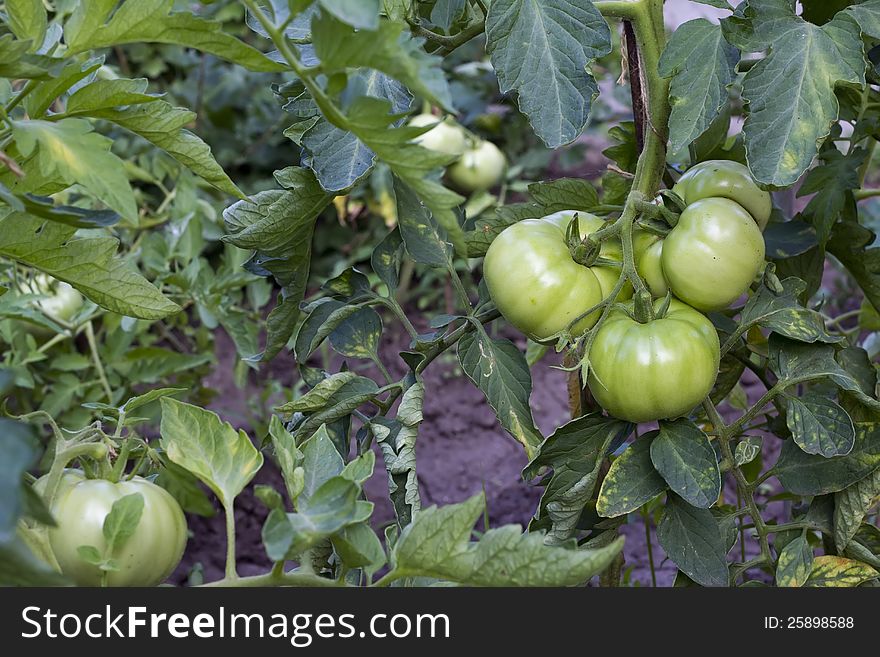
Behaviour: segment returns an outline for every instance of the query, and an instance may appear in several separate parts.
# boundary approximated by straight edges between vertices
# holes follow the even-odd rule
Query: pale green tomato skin
[[[452,155],[461,155],[467,148],[467,140],[463,130],[449,119],[441,119],[431,114],[421,114],[414,117],[409,121],[409,125],[415,127],[422,127],[437,124],[432,129],[415,138],[415,142],[427,149],[436,152]]]
[[[770,193],[760,188],[747,167],[737,162],[724,160],[711,160],[696,164],[685,172],[674,186],[672,190],[689,205],[699,200],[714,197],[724,198],[737,202],[748,211],[762,231],[766,228],[772,209],[772,202]]]
[[[510,324],[534,340],[542,341],[563,330],[579,316],[604,299],[601,281],[595,271],[609,268],[585,267],[572,260],[565,238],[566,229],[576,212],[581,218],[580,227],[582,235],[590,234],[605,222],[589,213],[569,210],[556,213],[540,219],[527,219],[509,226],[494,239],[486,254],[483,265],[484,276],[490,295],[498,309]],[[578,336],[594,325],[598,318],[598,310],[580,321],[572,330]]]
[[[686,303],[704,312],[719,310],[727,307],[747,291],[764,262],[765,250],[763,235],[750,214],[737,203],[724,198],[706,198],[690,204],[680,216],[676,226],[665,239],[662,249],[661,260],[663,275],[674,295]]]
[[[42,295],[32,303],[49,317],[66,322],[73,318],[82,307],[84,302],[83,297],[76,289],[66,283],[46,274],[40,273],[33,277],[32,285],[22,284],[19,289],[22,293]]]
[[[503,178],[507,165],[506,157],[496,145],[488,141],[481,141],[474,148],[466,150],[457,161],[448,167],[447,176],[454,186],[458,189],[469,193],[491,189],[500,183]]]
[[[673,299],[664,318],[641,324],[619,309],[613,310],[597,332],[589,354],[588,386],[592,394],[602,407],[615,417],[637,423],[678,417],[688,413],[708,395],[716,380],[720,358],[720,347],[717,333],[708,318],[680,301]],[[659,310],[664,301],[659,299],[654,302],[655,311]]]
[[[104,480],[86,479],[81,471],[67,470],[64,475],[51,509],[58,526],[49,529],[50,545],[63,574],[79,586],[102,586],[102,570],[79,558],[78,547],[85,545],[95,546],[102,554],[106,547],[102,527],[105,519],[117,499],[135,493],[140,493],[144,499],[143,513],[135,532],[112,556],[120,570],[108,572],[106,584],[110,586],[155,586],[166,580],[180,562],[187,542],[187,527],[184,515],[176,500],[164,489],[140,477],[116,483]],[[35,482],[36,492],[42,492],[46,484],[46,476]]]
[[[663,274],[661,262],[663,243],[663,239],[657,239],[644,251],[641,257],[637,261],[637,271],[654,297],[665,297],[669,291],[669,287]]]

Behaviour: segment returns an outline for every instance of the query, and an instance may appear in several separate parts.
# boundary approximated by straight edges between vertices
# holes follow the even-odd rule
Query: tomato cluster
[[[423,147],[436,152],[457,156],[456,160],[448,167],[446,174],[449,182],[460,191],[470,193],[491,189],[501,182],[507,167],[506,157],[498,147],[491,142],[473,137],[450,118],[441,119],[431,114],[418,114],[409,121],[409,125],[415,127],[435,126],[414,140]]]
[[[622,288],[611,311],[590,342],[588,387],[595,398],[611,415],[637,423],[685,415],[704,399],[714,386],[720,359],[719,339],[713,325],[703,313],[724,309],[744,294],[763,266],[765,251],[762,231],[771,213],[771,195],[759,187],[745,166],[729,161],[707,161],[694,166],[683,175],[673,189],[686,205],[673,229],[662,239],[636,229],[633,234],[633,249],[636,268],[654,297],[654,318],[643,323],[636,319],[630,284]],[[598,259],[589,267],[575,261],[567,239],[567,227],[577,215],[582,239],[593,233],[607,223],[590,213],[571,210],[519,222],[503,230],[489,247],[484,262],[484,277],[495,306],[511,324],[536,341],[549,341],[568,329],[575,338],[595,325],[600,315],[597,306],[613,292],[620,274],[622,248],[617,238],[602,240]]]

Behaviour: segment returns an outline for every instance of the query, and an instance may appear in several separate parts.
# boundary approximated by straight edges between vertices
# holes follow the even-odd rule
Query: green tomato
[[[655,239],[643,252],[640,258],[637,258],[637,271],[654,297],[665,297],[669,290],[668,285],[662,271],[661,259],[664,240],[660,239]]]
[[[758,186],[747,167],[737,162],[725,160],[711,160],[697,164],[686,171],[674,186],[672,190],[689,205],[699,200],[712,197],[722,197],[736,202],[747,210],[763,231],[769,220],[772,208],[771,194]]]
[[[174,498],[162,488],[140,477],[114,483],[105,480],[87,479],[81,471],[66,470],[50,510],[58,525],[49,529],[49,543],[63,574],[80,586],[101,586],[103,572],[100,568],[82,559],[77,551],[80,546],[93,546],[103,555],[107,546],[103,533],[103,524],[115,501],[125,496],[140,492],[144,499],[143,512],[134,533],[110,557],[119,569],[107,572],[107,586],[155,586],[166,580],[180,562],[187,540],[187,526],[182,510]],[[47,476],[35,482],[35,488],[39,494],[45,490]]]
[[[632,422],[647,422],[665,418],[674,418],[686,414],[706,397],[714,385],[720,361],[720,347],[717,333],[708,318],[680,301],[672,299],[666,315],[662,318],[643,324],[636,321],[621,309],[614,309],[599,329],[590,348],[588,386],[593,396],[611,415]],[[654,304],[655,311],[659,310],[664,300],[657,299]]]
[[[497,185],[502,179],[507,166],[507,161],[505,156],[499,148],[489,141],[481,141],[473,148],[466,150],[458,160],[448,167],[447,176],[456,188],[468,193],[487,190]]]
[[[661,258],[663,275],[674,295],[694,307],[705,312],[726,308],[747,290],[764,262],[765,246],[761,232],[751,215],[738,204],[725,198],[706,198],[689,205],[680,216],[677,225],[664,240]]]
[[[414,139],[414,141],[428,150],[453,155],[461,155],[467,148],[467,141],[464,131],[450,119],[441,119],[428,113],[415,116],[409,121],[409,125],[415,127],[436,126]]]
[[[30,283],[24,282],[19,286],[20,293],[40,295],[40,298],[33,301],[33,305],[50,318],[67,322],[80,310],[84,302],[82,295],[70,285],[44,273],[39,273],[34,276]]]
[[[601,301],[613,288],[619,275],[619,269],[609,266],[584,267],[572,259],[566,241],[566,229],[575,215],[579,215],[581,236],[585,237],[606,223],[588,212],[566,210],[538,219],[527,219],[509,226],[496,237],[487,251],[483,265],[484,277],[491,297],[508,322],[533,339],[542,341],[564,329],[579,316]],[[603,242],[600,255],[619,260],[620,247],[616,242],[610,240]],[[577,336],[597,322],[598,311],[579,321],[572,331]]]

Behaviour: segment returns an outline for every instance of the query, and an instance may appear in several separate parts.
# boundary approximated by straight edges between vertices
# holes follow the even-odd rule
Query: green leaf
[[[846,558],[828,555],[824,555],[815,558],[811,574],[804,586],[811,587],[855,587],[880,575],[877,570],[861,562]]]
[[[374,272],[387,286],[389,295],[395,292],[399,283],[399,272],[403,255],[403,244],[399,229],[395,228],[385,236],[372,252],[371,259],[371,266]]]
[[[560,427],[542,443],[537,454],[524,470],[523,475],[526,479],[535,478],[543,468],[552,468],[553,474],[545,489],[530,529],[549,529],[545,541],[549,544],[561,544],[574,536],[578,520],[586,505],[592,497],[605,456],[619,446],[633,428],[629,423],[596,415],[578,417]]]
[[[266,349],[252,360],[270,360],[286,345],[296,326],[300,313],[299,305],[303,298],[309,275],[312,237],[316,218],[333,198],[320,187],[311,170],[291,167],[275,173],[276,179],[284,189],[259,193],[249,201],[240,201],[227,208],[223,214],[229,234],[222,239],[242,249],[256,249],[257,253],[248,264],[263,275],[272,275],[282,287],[282,300],[268,317]]]
[[[841,218],[857,220],[856,201],[851,191],[861,186],[860,170],[868,154],[864,148],[857,148],[844,156],[833,143],[826,143],[820,152],[821,165],[810,170],[797,192],[798,197],[814,194],[802,213],[806,220],[816,228],[818,241],[823,244],[828,241],[834,224]]]
[[[301,503],[307,504],[316,491],[331,479],[340,475],[344,467],[344,460],[336,448],[327,431],[325,426],[321,426],[310,438],[299,446],[302,453],[303,487],[295,500],[295,505],[298,510]]]
[[[339,372],[324,379],[303,396],[276,408],[281,414],[290,414],[298,412],[309,414],[308,419],[296,429],[298,434],[309,434],[322,424],[332,422],[348,415],[361,405],[373,399],[378,389],[374,381],[350,372]]]
[[[319,0],[320,6],[340,20],[354,27],[369,30],[375,30],[379,24],[379,13],[380,5],[379,0]]]
[[[705,433],[689,420],[682,419],[669,422],[661,422],[659,435],[650,443],[650,454],[652,463],[671,489],[691,505],[701,508],[709,508],[718,500],[721,490],[721,475],[715,451]]]
[[[652,441],[656,439],[657,432],[652,432],[637,439],[618,457],[613,461],[603,481],[598,497],[596,507],[597,513],[603,517],[618,517],[636,510],[668,488],[666,482],[654,468],[650,452]]]
[[[34,48],[38,48],[43,42],[46,33],[48,20],[46,8],[41,0],[6,0],[5,5],[9,27],[20,40],[31,40]]]
[[[77,553],[80,559],[81,559],[88,564],[100,567],[104,562],[102,555],[96,547],[91,545],[83,545],[78,547],[77,548]]]
[[[482,515],[485,503],[482,493],[462,503],[424,509],[402,533],[394,548],[391,572],[400,577],[431,577],[470,586],[573,586],[582,584],[606,568],[623,547],[622,536],[605,547],[596,550],[545,546],[542,534],[523,534],[518,526],[509,526],[487,531],[477,543],[469,541],[475,521]]]
[[[458,344],[458,356],[463,370],[470,380],[483,392],[504,428],[525,447],[527,457],[533,459],[542,440],[542,436],[535,426],[529,403],[531,391],[531,377],[528,366],[523,355],[513,343],[505,339],[492,339],[483,330],[463,335]]]
[[[839,552],[843,551],[854,537],[867,513],[877,502],[880,497],[880,468],[877,468],[869,475],[834,494],[834,532],[835,544]]]
[[[580,208],[587,210],[599,204],[598,194],[595,187],[587,180],[576,178],[560,178],[555,180],[532,183],[528,185],[528,189],[534,203],[541,207],[542,216],[548,214],[573,208]]]
[[[322,72],[329,75],[360,67],[376,69],[401,82],[413,93],[449,111],[453,110],[453,103],[446,77],[441,67],[442,60],[439,56],[427,54],[421,46],[421,40],[411,37],[408,32],[404,32],[404,23],[384,20],[376,24],[377,29],[361,30],[346,25],[327,13],[323,13],[312,20],[312,35],[316,56],[320,60]],[[361,5],[358,0],[348,0]]]
[[[331,335],[340,324],[363,309],[361,305],[349,305],[331,298],[324,297],[310,304],[306,309],[309,313],[298,329],[294,343],[294,352],[298,363],[305,363],[311,355],[327,337]]]
[[[786,422],[796,444],[807,454],[817,454],[827,458],[849,454],[854,445],[855,433],[852,420],[845,410],[834,401],[821,393],[809,391],[800,397],[786,396],[787,415]]]
[[[24,475],[33,464],[37,457],[33,436],[28,425],[4,418],[0,418],[0,545],[15,539],[17,522],[23,511],[22,483]]]
[[[780,587],[801,587],[808,581],[813,565],[814,557],[812,548],[804,536],[799,536],[787,544],[783,550],[779,553],[775,576],[776,585]]]
[[[341,477],[333,477],[325,482],[306,500],[300,499],[296,513],[285,514],[282,510],[276,509],[271,512],[263,528],[263,539],[269,557],[274,561],[296,558],[306,550],[331,537],[348,525],[361,520],[357,497],[360,493],[360,486]]]
[[[728,587],[729,579],[726,558],[727,551],[716,519],[709,510],[697,508],[689,504],[674,494],[670,494],[662,517],[657,528],[658,540],[669,558],[687,575],[702,586]]]
[[[876,423],[866,422],[855,422],[855,443],[851,452],[845,456],[826,458],[822,456],[807,454],[792,441],[783,442],[780,456],[773,470],[785,489],[797,495],[819,495],[836,492],[844,489],[870,474],[880,466],[880,428]]]
[[[277,416],[273,415],[269,425],[269,434],[275,453],[275,457],[282,474],[290,500],[294,504],[304,488],[304,473],[302,467],[304,456],[296,444],[293,436],[287,430]]]
[[[378,359],[378,348],[383,328],[382,320],[378,313],[370,307],[364,307],[347,317],[336,326],[329,337],[331,346],[340,354],[351,358],[370,359]]]
[[[740,323],[741,330],[756,325],[772,330],[778,334],[801,342],[812,343],[816,342],[833,343],[840,342],[841,338],[828,334],[822,316],[815,311],[805,308],[800,304],[799,299],[806,289],[806,284],[798,278],[788,277],[781,281],[783,290],[779,292],[772,290],[763,283],[749,299],[741,314]]]
[[[421,509],[421,504],[416,467],[416,457],[415,448],[419,425],[423,419],[422,412],[424,401],[424,384],[417,382],[405,391],[399,407],[396,419],[392,420],[381,417],[375,418],[370,427],[381,449],[388,477],[389,493],[399,527],[406,527]]]
[[[162,43],[179,45],[209,53],[254,71],[271,72],[284,71],[286,67],[270,59],[254,48],[223,32],[221,22],[203,19],[189,12],[169,13],[174,4],[174,0],[126,0],[113,12],[117,3],[104,0],[83,0],[76,8],[65,26],[65,37],[70,55],[91,50],[131,43]]]
[[[170,461],[163,459],[161,469],[155,483],[168,491],[175,499],[186,513],[191,513],[208,518],[213,517],[216,513],[214,504],[197,478],[190,472]]]
[[[0,209],[0,254],[45,272],[73,286],[97,304],[113,312],[142,319],[162,319],[180,311],[179,306],[162,295],[153,285],[116,256],[118,242],[115,238],[93,237],[75,238],[76,228],[17,213],[4,215]]]
[[[363,568],[366,574],[370,576],[382,567],[386,561],[385,551],[380,540],[367,522],[350,525],[344,528],[331,539],[333,546],[343,563],[349,568]]]
[[[552,149],[577,139],[587,124],[592,103],[598,93],[598,87],[589,70],[594,60],[611,52],[610,28],[592,2],[583,3],[570,0],[493,0],[486,19],[487,52],[496,71],[502,94],[517,93],[518,107],[528,118],[537,135]]]
[[[764,232],[764,237],[766,253],[769,260],[783,261],[790,258],[804,254],[818,246],[818,241],[815,228],[800,219],[793,219],[789,221],[775,221],[771,219]],[[780,273],[779,268],[776,273]]]
[[[175,107],[155,96],[150,96],[143,93],[147,88],[147,81],[143,79],[136,80],[118,79],[114,80],[98,80],[77,90],[68,100],[67,114],[88,116],[109,121],[144,138],[166,152],[194,173],[227,194],[243,199],[244,195],[227,175],[213,157],[210,147],[185,127],[192,124],[197,114],[187,109]]]
[[[192,473],[213,491],[226,509],[230,509],[234,499],[252,479],[262,465],[264,459],[243,430],[236,431],[231,425],[221,420],[218,414],[166,397],[161,399],[162,415],[160,430],[162,446],[170,460]]]
[[[834,358],[834,347],[826,344],[807,344],[791,340],[774,333],[769,338],[769,356],[771,369],[777,376],[781,384],[788,385],[799,382],[829,377],[836,385],[846,390],[860,390],[857,383],[848,372],[839,365]]]
[[[42,174],[47,177],[56,174],[67,184],[77,183],[81,185],[109,207],[131,222],[137,222],[137,207],[132,189],[126,176],[122,160],[110,152],[111,140],[94,132],[90,121],[74,118],[65,118],[55,122],[36,120],[11,121],[12,130],[18,149],[24,157],[35,155]]]
[[[60,63],[64,60],[29,53],[33,44],[29,41],[15,40],[12,34],[5,34],[0,37],[0,77],[10,79],[19,79],[17,78],[40,80],[45,79],[60,68]]]
[[[177,388],[169,387],[167,388],[160,388],[151,390],[146,393],[130,398],[123,406],[126,413],[130,413],[135,410],[153,402],[161,398],[178,394],[187,390],[186,388]]]
[[[702,18],[681,24],[670,37],[659,63],[659,75],[671,79],[669,97],[671,109],[669,125],[670,137],[670,151],[674,153],[684,148],[706,131],[728,102],[728,87],[735,79],[735,67],[739,59],[739,52],[724,40],[720,26]]]
[[[447,232],[435,220],[431,212],[423,203],[412,188],[395,179],[395,193],[397,198],[399,227],[401,237],[407,252],[416,262],[433,267],[448,268],[451,264],[452,248],[447,239]]]
[[[856,221],[845,221],[835,225],[830,239],[827,245],[828,251],[844,265],[859,285],[867,298],[875,308],[880,308],[880,247],[872,246],[876,237],[872,231],[862,226]]]
[[[138,526],[144,510],[144,496],[140,493],[132,493],[114,501],[110,511],[104,519],[102,531],[106,544],[106,556],[111,556],[124,546],[128,539],[133,536]]]
[[[834,91],[837,84],[865,85],[865,64],[859,28],[850,17],[840,14],[822,27],[811,24],[796,16],[789,0],[768,0],[759,4],[751,3],[744,12],[752,30],[747,49],[754,51],[769,48],[769,53],[746,73],[743,83],[743,98],[748,104],[748,113],[743,130],[750,169],[759,182],[779,187],[792,185],[808,168],[838,115],[839,105]]]

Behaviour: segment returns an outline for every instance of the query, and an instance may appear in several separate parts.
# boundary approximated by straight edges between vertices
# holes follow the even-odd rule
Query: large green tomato
[[[765,250],[763,235],[750,214],[737,203],[724,198],[707,198],[692,203],[682,213],[676,226],[664,240],[661,258],[663,275],[674,295],[694,307],[705,312],[726,308],[746,291],[764,262]]]
[[[613,416],[632,422],[647,422],[665,418],[674,418],[687,413],[703,400],[714,386],[720,361],[720,348],[717,333],[708,318],[680,301],[672,299],[666,316],[644,324],[637,322],[621,309],[614,309],[599,329],[590,348],[588,384],[593,397]],[[655,311],[659,310],[664,300],[657,299],[654,304]]]
[[[458,160],[448,167],[447,176],[456,188],[465,192],[485,191],[497,185],[502,179],[507,166],[507,161],[505,156],[499,148],[489,141],[480,141],[475,147],[465,151]]]
[[[714,197],[726,198],[736,202],[748,211],[763,231],[769,220],[772,208],[771,194],[758,186],[747,167],[737,162],[724,160],[711,160],[697,164],[686,171],[674,186],[672,190],[689,205],[699,200]]]
[[[409,121],[409,125],[415,127],[436,126],[413,140],[428,150],[453,155],[461,155],[467,148],[467,140],[463,130],[449,119],[441,119],[431,114],[418,114]]]
[[[566,210],[538,219],[527,219],[509,226],[497,236],[490,246],[484,260],[484,275],[491,297],[508,322],[533,339],[544,340],[564,329],[579,316],[598,303],[611,292],[619,276],[619,269],[611,266],[584,267],[572,259],[566,241],[566,230],[574,216],[578,213],[581,236],[585,237],[606,223],[588,212]],[[599,255],[616,260],[620,259],[620,244],[613,240],[605,240]],[[598,318],[598,312],[594,312],[572,328],[575,335],[582,333],[594,325]],[[625,289],[620,297],[627,297]]]
[[[143,511],[135,532],[111,556],[119,570],[108,572],[106,584],[110,586],[154,586],[166,580],[180,562],[187,540],[187,526],[182,510],[174,498],[162,488],[140,477],[114,483],[104,480],[86,479],[82,472],[68,469],[64,474],[51,510],[58,525],[49,530],[50,545],[63,574],[80,586],[101,586],[102,570],[79,557],[78,548],[82,546],[93,546],[103,555],[106,545],[103,533],[103,524],[115,501],[132,493],[140,493],[144,499]],[[46,476],[35,483],[36,492],[42,492],[46,484]]]

